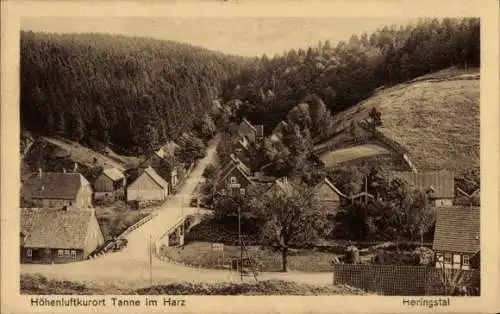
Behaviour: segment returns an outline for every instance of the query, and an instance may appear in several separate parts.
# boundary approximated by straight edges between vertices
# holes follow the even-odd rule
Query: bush
[[[397,251],[379,250],[376,255],[373,259],[373,264],[384,265],[419,265],[420,261],[418,255],[413,252],[403,251]]]
[[[238,232],[238,224],[237,217],[225,217],[220,219],[212,218],[204,220],[199,224],[193,227],[185,236],[186,243],[194,241],[199,241],[223,243],[227,245],[239,245]],[[259,245],[259,233],[256,224],[251,219],[245,218],[241,218],[241,226],[242,236],[246,245]]]
[[[65,281],[67,280],[62,281],[50,279],[50,280],[43,276],[36,274],[32,275],[22,274],[20,280],[20,289],[22,294],[41,295],[50,295],[54,294],[69,295],[76,294],[81,295],[90,294],[94,294],[95,292],[84,284],[75,282]]]
[[[360,263],[360,259],[359,250],[354,246],[350,246],[346,248],[345,257],[345,262],[351,264],[358,264]]]
[[[362,290],[346,286],[316,286],[301,284],[280,280],[267,280],[253,283],[217,283],[213,284],[201,283],[177,283],[150,287],[142,289],[136,290],[136,294],[159,295],[317,295],[352,294],[361,295],[366,293]]]

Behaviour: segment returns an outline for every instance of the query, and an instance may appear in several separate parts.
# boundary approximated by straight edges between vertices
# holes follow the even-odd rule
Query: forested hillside
[[[189,130],[203,118],[210,108],[213,99],[221,93],[221,87],[228,78],[236,76],[250,59],[227,55],[180,43],[150,39],[98,34],[62,34],[21,32],[21,116],[22,128],[44,135],[60,135],[96,148],[110,145],[114,150],[129,153],[145,153]]]
[[[308,94],[315,94],[321,98],[333,114],[340,112],[373,94],[376,89],[383,86],[389,86],[442,69],[454,66],[459,68],[478,67],[480,62],[480,28],[479,19],[468,18],[462,19],[433,19],[422,19],[418,23],[404,27],[384,27],[370,34],[353,35],[348,42],[341,41],[334,46],[329,41],[321,42],[315,47],[310,47],[306,50],[291,50],[283,55],[269,58],[265,55],[256,63],[231,80],[224,90],[224,100],[239,99],[243,104],[239,113],[252,121],[263,123],[267,132],[286,117],[291,108],[303,101]],[[328,138],[332,130],[323,129],[319,134],[310,134],[315,138]]]

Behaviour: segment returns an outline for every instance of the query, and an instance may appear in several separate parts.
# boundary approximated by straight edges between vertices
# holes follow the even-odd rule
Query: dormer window
[[[234,176],[230,178],[230,183],[232,184],[236,184],[237,180],[236,181],[236,176],[235,178]]]

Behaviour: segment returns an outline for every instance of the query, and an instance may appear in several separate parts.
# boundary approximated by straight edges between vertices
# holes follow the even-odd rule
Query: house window
[[[65,257],[69,257],[70,255],[70,250],[64,250],[64,255]]]
[[[469,255],[463,255],[462,260],[463,258],[462,263],[464,266],[468,266],[470,264]]]
[[[244,196],[245,194],[245,189],[244,188],[240,188],[240,195]]]
[[[447,252],[444,256],[444,263],[447,264],[451,264],[452,262],[452,255],[448,253]]]
[[[235,178],[234,176],[230,178],[230,183],[232,184],[236,184],[237,180],[236,182],[236,176]]]
[[[71,250],[71,255],[72,257],[76,257],[76,250]]]
[[[63,255],[63,250],[58,250],[58,257],[62,257]]]
[[[26,252],[26,254],[28,257],[32,257],[32,249],[30,248],[28,248]]]

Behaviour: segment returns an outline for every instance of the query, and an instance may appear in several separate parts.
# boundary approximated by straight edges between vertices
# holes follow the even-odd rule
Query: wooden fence
[[[412,296],[419,295],[444,295],[444,286],[440,278],[440,274],[443,270],[438,268],[422,266],[382,265],[374,265],[360,264],[356,265],[348,264],[337,264],[333,266],[333,285],[339,285],[343,284],[362,289],[366,291],[384,295]],[[479,270],[473,270],[467,271],[463,270],[470,278],[463,284],[472,295],[479,295],[480,283],[480,274]]]
[[[138,228],[150,220],[157,216],[157,213],[150,213],[149,215],[136,222],[136,223],[130,226],[118,236],[117,236],[115,240],[109,242],[103,247],[99,250],[96,251],[89,256],[89,258],[93,258],[101,256],[108,253],[111,248],[116,244],[116,239],[117,241],[118,239],[122,239],[128,234],[134,230]]]

